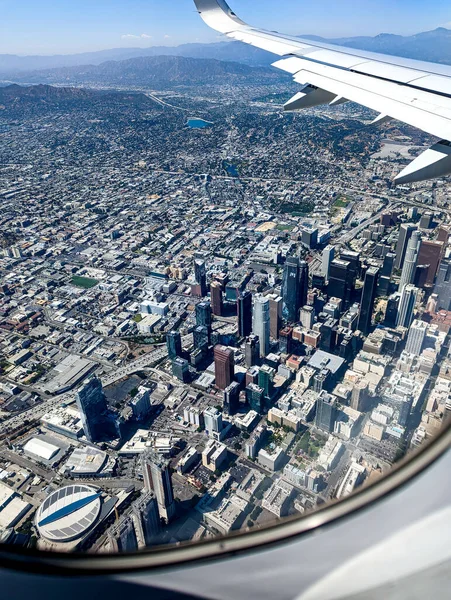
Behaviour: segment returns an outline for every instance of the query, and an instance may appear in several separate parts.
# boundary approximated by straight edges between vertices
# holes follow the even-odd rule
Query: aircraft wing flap
[[[428,92],[418,90],[389,81],[382,81],[357,73],[331,67],[327,65],[313,63],[307,60],[295,57],[291,57],[276,62],[272,65],[289,72],[294,75],[295,81],[304,85],[309,84],[339,96],[363,105],[385,115],[398,119],[438,137],[451,137],[451,105],[446,98],[441,98]]]

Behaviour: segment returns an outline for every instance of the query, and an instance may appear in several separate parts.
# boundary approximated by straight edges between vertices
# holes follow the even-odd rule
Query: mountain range
[[[20,72],[86,65],[99,65],[107,61],[125,61],[129,59],[141,57],[174,56],[189,58],[212,59],[242,63],[251,66],[267,66],[276,59],[273,55],[267,52],[239,42],[220,42],[209,44],[192,43],[175,47],[121,48],[69,55],[37,56],[21,56],[0,54],[0,75],[16,74]],[[373,37],[353,37],[333,39],[327,39],[309,35],[299,36],[305,38],[361,49],[446,64],[451,64],[451,30],[444,28],[437,29],[409,36],[403,36],[383,33]]]
[[[19,83],[33,84],[37,83],[67,85],[72,86],[83,85],[88,86],[92,84],[125,87],[143,86],[163,89],[168,86],[223,85],[227,83],[232,85],[249,84],[260,85],[291,81],[285,73],[266,67],[253,67],[235,62],[175,56],[135,57],[122,61],[109,61],[96,65],[66,67],[18,73],[14,77],[14,82]]]

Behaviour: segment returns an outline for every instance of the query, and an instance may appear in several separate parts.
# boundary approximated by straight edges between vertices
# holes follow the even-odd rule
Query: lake
[[[202,129],[212,127],[213,123],[202,119],[196,118],[189,118],[187,122],[188,127],[194,129]]]

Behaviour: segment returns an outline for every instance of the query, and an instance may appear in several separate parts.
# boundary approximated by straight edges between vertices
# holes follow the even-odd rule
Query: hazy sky
[[[162,45],[176,45],[188,42],[208,42],[222,40],[202,22],[196,12],[192,0],[0,0],[0,53],[23,54],[47,54],[79,52],[111,48]],[[253,24],[291,34],[314,34],[330,37],[362,35],[375,35],[382,32],[395,33],[406,35],[445,26],[451,27],[451,0],[230,0],[230,4],[239,16]]]

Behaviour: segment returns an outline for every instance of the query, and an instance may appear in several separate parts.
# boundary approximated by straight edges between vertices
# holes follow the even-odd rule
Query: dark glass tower
[[[288,322],[297,322],[299,319],[299,308],[307,303],[308,283],[308,265],[305,261],[301,261],[296,257],[287,257],[285,264],[283,273],[282,292],[283,305],[282,312],[284,319]]]
[[[200,286],[201,295],[202,297],[206,296],[207,292],[207,284],[206,269],[205,262],[201,260],[195,260],[194,265],[194,269],[195,279],[196,283]]]
[[[371,328],[371,322],[378,280],[379,269],[375,267],[370,267],[366,272],[361,299],[359,316],[357,328],[366,335],[368,334]]]
[[[245,292],[239,295],[237,301],[238,327],[238,332],[240,337],[245,337],[249,336],[252,330],[252,294],[246,290]]]
[[[181,334],[176,331],[171,331],[167,333],[166,338],[167,348],[168,354],[171,359],[182,356]]]
[[[451,306],[451,259],[447,258],[441,261],[434,289],[434,293],[438,295],[437,307],[449,311]]]
[[[408,243],[413,232],[417,229],[415,225],[410,223],[411,224],[401,224],[399,232],[398,242],[396,248],[396,259],[395,257],[394,268],[401,269],[403,265],[404,259],[407,249]]]
[[[222,316],[223,311],[223,307],[222,288],[219,282],[215,281],[211,283],[210,289],[211,301],[212,313],[216,316]]]
[[[335,259],[330,263],[329,276],[328,293],[329,297],[335,297],[343,300],[343,308],[348,308],[349,306],[354,285],[354,268],[350,261],[339,259]]]
[[[106,397],[104,393],[100,379],[94,376],[79,390],[76,396],[76,401],[81,417],[84,433],[87,439],[91,442],[97,442],[103,440],[112,434],[113,424],[111,417],[108,413],[108,407]]]
[[[333,396],[326,392],[322,391],[317,401],[317,405],[315,421],[315,426],[331,434],[334,430],[335,423],[337,416],[336,402]]]
[[[195,309],[196,321],[196,325],[205,327],[210,328],[212,323],[212,312],[210,302],[204,301],[197,304]]]

